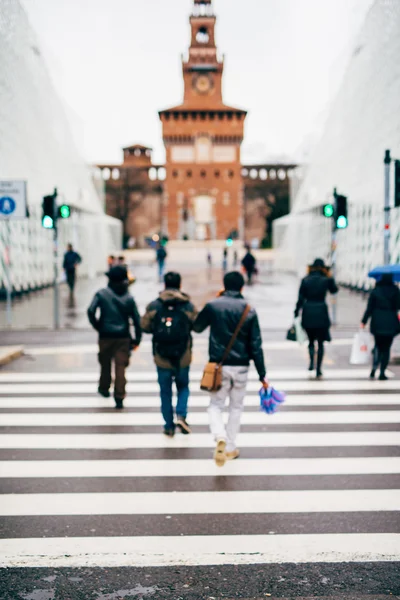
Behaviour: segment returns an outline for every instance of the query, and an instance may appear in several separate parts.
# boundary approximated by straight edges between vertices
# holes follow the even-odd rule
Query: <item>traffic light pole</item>
[[[54,276],[53,286],[54,292],[54,327],[57,331],[60,327],[60,309],[59,286],[58,259],[58,215],[54,215],[53,243]],[[57,189],[54,190],[54,195],[57,200]],[[55,201],[55,208],[57,205],[56,200]]]
[[[335,211],[334,218],[332,218],[331,253],[332,275],[336,281],[337,274],[337,234],[336,211],[336,207],[337,189],[335,188],[333,193],[334,199]],[[337,324],[337,297],[335,294],[332,298],[331,307],[332,305],[332,323],[335,327]]]
[[[391,235],[390,228],[390,213],[391,209],[390,204],[390,176],[391,158],[390,151],[386,150],[385,154],[384,163],[385,176],[384,187],[384,265],[390,265],[390,239]]]

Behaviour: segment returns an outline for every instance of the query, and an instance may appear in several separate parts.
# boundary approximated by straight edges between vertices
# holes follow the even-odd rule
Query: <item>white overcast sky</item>
[[[189,17],[193,0],[22,0],[43,52],[56,87],[68,110],[82,155],[90,162],[120,162],[122,147],[137,142],[153,146],[156,160],[162,161],[164,156],[157,110],[182,102],[182,78],[180,56],[189,46]],[[306,148],[320,127],[340,80],[358,31],[373,0],[214,0],[217,17],[217,41],[220,52],[226,55],[224,98],[226,103],[245,108],[249,111],[243,157],[245,161],[260,162],[275,157],[298,157],[299,148]]]

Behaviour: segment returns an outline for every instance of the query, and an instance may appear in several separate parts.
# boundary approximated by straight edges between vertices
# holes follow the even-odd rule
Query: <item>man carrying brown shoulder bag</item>
[[[238,458],[240,453],[236,445],[236,439],[239,432],[248,377],[250,361],[253,360],[263,386],[268,386],[265,367],[260,327],[256,311],[248,306],[241,292],[244,285],[244,277],[238,272],[231,272],[224,276],[224,291],[219,297],[207,304],[198,316],[193,326],[195,332],[202,333],[207,327],[211,327],[209,349],[210,361],[206,368],[201,387],[210,391],[211,399],[209,410],[210,428],[216,442],[214,457],[216,464],[222,467],[226,461]],[[223,413],[227,397],[230,401],[228,422],[225,428]]]

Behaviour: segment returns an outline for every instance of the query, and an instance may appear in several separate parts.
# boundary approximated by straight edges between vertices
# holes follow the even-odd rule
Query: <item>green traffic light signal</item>
[[[42,220],[42,224],[43,228],[48,229],[53,229],[54,227],[54,221],[50,216],[46,215],[45,215]]]
[[[343,229],[347,228],[348,224],[348,218],[342,215],[338,217],[337,222],[337,228],[339,229]]]
[[[62,219],[67,219],[70,217],[71,213],[71,211],[70,206],[66,205],[61,205],[59,209],[59,214]]]
[[[332,218],[334,214],[334,206],[331,204],[325,204],[323,208],[323,213],[326,218]]]
[[[233,245],[233,240],[230,238],[226,240],[226,244],[229,248],[230,247]]]

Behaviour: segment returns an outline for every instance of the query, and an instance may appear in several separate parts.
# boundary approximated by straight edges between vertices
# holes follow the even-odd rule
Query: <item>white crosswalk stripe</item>
[[[33,373],[0,373],[0,515],[4,524],[0,552],[2,566],[39,567],[208,565],[295,562],[391,561],[400,559],[400,532],[397,515],[400,510],[400,382],[392,377],[388,382],[368,381],[368,369],[327,369],[324,381],[311,381],[303,371],[278,369],[270,375],[276,386],[288,392],[287,404],[273,417],[257,411],[259,385],[255,373],[251,374],[239,442],[243,457],[219,469],[212,460],[213,441],[208,431],[207,396],[199,392],[200,372],[193,372],[190,421],[194,434],[170,439],[163,436],[155,371],[130,372],[125,412],[114,412],[113,401],[96,396],[96,372]],[[114,517],[123,521],[124,537],[115,531]],[[284,525],[274,528],[273,524],[279,514],[285,515]],[[26,529],[26,538],[14,534],[14,527]],[[48,519],[56,519],[57,527],[52,535]],[[163,536],[156,534],[163,519]],[[228,525],[235,519],[235,536]],[[173,521],[180,517],[179,531]],[[385,519],[389,525],[379,529]]]

